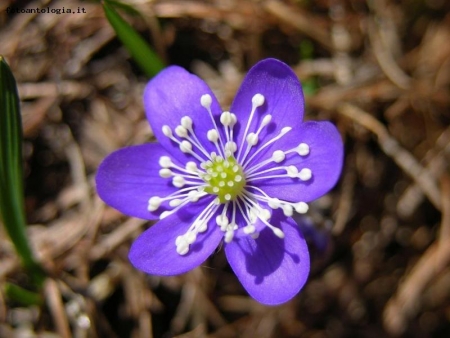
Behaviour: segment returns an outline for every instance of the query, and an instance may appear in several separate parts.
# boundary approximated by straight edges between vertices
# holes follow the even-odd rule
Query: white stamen
[[[263,105],[265,101],[265,99],[263,95],[258,93],[259,94],[255,94],[252,99],[252,104],[256,106],[257,107],[259,107]]]
[[[159,160],[159,165],[163,168],[167,168],[171,167],[173,163],[172,162],[170,158],[171,157],[165,156],[161,156]]]
[[[162,200],[160,197],[156,196],[149,198],[148,209],[151,212],[156,210],[160,207]]]
[[[160,177],[165,178],[171,177],[173,174],[171,170],[166,168],[159,170],[159,173]]]
[[[190,244],[194,243],[197,237],[196,233],[194,232],[189,232],[185,235],[185,239],[188,244]]]
[[[254,133],[249,133],[246,140],[249,145],[251,146],[255,146],[258,142],[258,135]]]
[[[292,165],[286,168],[286,171],[289,177],[293,178],[297,177],[298,173],[299,173],[297,167],[296,167]]]
[[[188,136],[188,132],[186,128],[180,125],[175,128],[175,132],[177,136],[185,138]]]
[[[197,172],[198,170],[197,164],[195,162],[191,161],[190,161],[186,163],[186,169],[189,171],[193,172]]]
[[[278,209],[281,205],[280,200],[277,198],[270,198],[268,202],[269,207],[271,207],[273,209]]]
[[[178,199],[174,199],[170,201],[169,204],[172,207],[176,207],[180,205],[183,201],[184,200]]]
[[[312,171],[308,168],[304,168],[299,172],[298,176],[302,181],[306,181],[311,179],[312,175]]]
[[[275,228],[272,228],[273,233],[278,237],[281,239],[283,239],[285,236],[284,232],[281,229],[277,228],[273,227]]]
[[[284,204],[283,206],[282,204],[282,209],[285,216],[291,217],[293,214],[293,207],[289,204]]]
[[[188,129],[188,130],[192,128],[192,123],[193,125],[192,119],[188,116],[183,116],[181,120],[181,124],[184,128]]]
[[[237,147],[236,143],[232,141],[228,141],[225,145],[225,151],[228,151],[232,153],[235,153],[237,149]]]
[[[248,235],[251,234],[253,234],[256,230],[255,226],[251,224],[248,225],[243,228],[244,233]]]
[[[214,143],[218,141],[219,137],[219,135],[217,131],[218,130],[212,129],[207,132],[207,136],[208,140]]]
[[[227,243],[230,243],[232,240],[234,236],[234,230],[227,230],[224,237],[224,241]]]
[[[172,131],[170,127],[166,125],[165,124],[162,128],[162,131],[165,136],[170,138],[170,137],[174,136],[172,134]]]
[[[207,109],[210,109],[212,102],[212,97],[208,94],[206,94],[201,96],[201,100],[200,101],[202,106]]]
[[[186,153],[190,153],[192,150],[192,144],[189,142],[185,140],[180,143],[180,147],[179,147],[182,152]]]
[[[304,156],[308,155],[310,151],[308,144],[304,143],[300,143],[297,148],[297,151],[299,155]]]
[[[305,202],[299,202],[294,205],[294,207],[296,212],[302,214],[306,213],[308,211],[309,207]]]
[[[277,163],[283,162],[282,161],[285,159],[285,155],[283,151],[281,150],[277,150],[273,152],[272,156],[272,160]]]
[[[266,116],[265,115],[261,124],[261,127],[265,127],[268,123],[269,124],[272,118],[272,115],[268,114]]]
[[[227,194],[224,196],[225,200],[230,201],[231,199],[231,195],[229,194]]]
[[[230,112],[226,111],[225,111],[221,114],[220,118],[220,122],[225,126],[230,126],[233,120],[233,119]]]
[[[185,179],[182,177],[183,176],[177,175],[173,178],[172,182],[175,187],[180,188],[184,186],[186,182],[185,183]]]

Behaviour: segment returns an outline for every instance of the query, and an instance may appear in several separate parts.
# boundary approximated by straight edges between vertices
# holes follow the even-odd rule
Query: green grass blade
[[[2,56],[0,56],[0,215],[4,225],[25,267],[29,272],[34,282],[41,287],[44,277],[44,273],[34,259],[31,251],[26,233],[26,223],[24,209],[23,168],[22,165],[22,130],[19,101],[15,79],[8,65]]]
[[[152,77],[164,68],[164,64],[158,56],[139,34],[124,20],[110,4],[105,1],[103,3],[103,7],[106,17],[116,33],[118,37],[142,70],[147,76]]]

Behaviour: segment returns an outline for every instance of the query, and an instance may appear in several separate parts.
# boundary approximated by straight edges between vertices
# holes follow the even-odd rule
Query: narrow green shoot
[[[0,56],[0,217],[21,259],[24,266],[30,274],[32,280],[38,287],[42,286],[44,275],[43,271],[34,258],[27,238],[24,202],[23,175],[22,152],[22,129],[19,100],[16,83],[15,79],[8,65],[2,56]]]
[[[152,77],[164,68],[164,63],[140,35],[134,30],[132,26],[123,19],[112,6],[111,1],[103,1],[102,5],[107,19],[115,31],[118,37],[141,69],[147,76]]]

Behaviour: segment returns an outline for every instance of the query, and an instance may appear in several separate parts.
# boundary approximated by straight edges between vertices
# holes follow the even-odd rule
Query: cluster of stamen
[[[177,145],[182,152],[191,155],[196,161],[188,161],[184,167],[175,164],[169,156],[162,156],[159,161],[161,168],[159,174],[162,178],[170,179],[177,191],[165,197],[154,196],[149,199],[148,210],[152,212],[157,210],[163,205],[168,209],[160,214],[161,219],[174,213],[187,204],[196,202],[208,194],[216,196],[196,218],[186,233],[177,237],[175,244],[179,255],[186,255],[189,251],[190,245],[195,242],[199,233],[205,232],[213,219],[224,233],[224,240],[228,243],[232,241],[237,230],[241,228],[244,234],[257,238],[262,224],[272,230],[277,237],[284,238],[284,232],[270,223],[272,209],[281,209],[286,216],[292,216],[293,212],[306,213],[309,206],[303,202],[290,202],[271,197],[252,183],[261,180],[289,178],[307,181],[311,179],[313,174],[309,168],[298,168],[293,165],[285,166],[281,165],[287,156],[296,155],[303,157],[310,155],[310,149],[307,143],[300,143],[296,148],[285,150],[275,150],[270,157],[256,164],[252,164],[255,157],[290,131],[290,127],[283,127],[278,134],[259,146],[261,132],[272,121],[272,116],[268,113],[261,119],[261,123],[254,132],[249,131],[251,122],[258,107],[264,105],[265,99],[260,93],[252,97],[252,108],[239,148],[234,139],[234,127],[238,121],[235,114],[225,111],[219,117],[224,132],[220,132],[211,110],[212,98],[208,93],[200,98],[200,103],[208,113],[214,128],[207,131],[206,137],[214,146],[216,151],[207,151],[195,133],[193,122],[189,116],[184,116],[174,130],[165,124],[162,129],[163,134]],[[236,219],[239,212],[246,225],[239,226]],[[249,156],[254,147],[254,152]],[[264,208],[265,204],[270,208]]]

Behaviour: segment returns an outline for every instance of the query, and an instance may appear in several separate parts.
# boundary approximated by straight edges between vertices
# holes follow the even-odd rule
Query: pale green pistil
[[[245,176],[241,166],[237,162],[235,158],[231,156],[224,160],[221,156],[216,156],[213,160],[202,163],[202,167],[206,172],[201,178],[208,184],[204,191],[210,194],[214,194],[218,196],[220,203],[225,203],[233,200],[240,195],[246,185]]]

